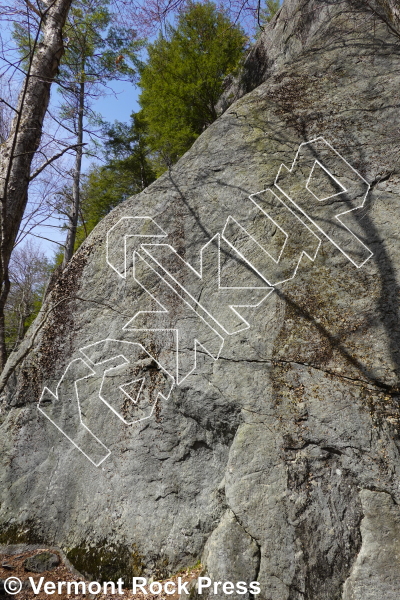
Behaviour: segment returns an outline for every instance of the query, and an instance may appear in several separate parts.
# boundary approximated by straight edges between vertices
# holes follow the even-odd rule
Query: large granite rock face
[[[11,357],[3,377],[0,420],[0,542],[42,541],[62,547],[79,570],[99,577],[138,574],[167,575],[202,558],[213,579],[259,581],[264,600],[397,600],[400,580],[399,329],[400,201],[399,164],[400,146],[400,36],[394,3],[290,0],[263,35],[274,68],[263,70],[263,83],[233,104],[199,139],[179,163],[144,192],[120,205],[99,224],[50,291],[42,312],[17,354]],[[274,39],[276,29],[290,29],[289,39]]]

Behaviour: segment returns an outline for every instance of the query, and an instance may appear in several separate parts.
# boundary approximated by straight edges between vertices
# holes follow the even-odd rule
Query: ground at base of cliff
[[[41,577],[45,577],[43,582],[53,582],[57,588],[58,582],[87,582],[91,581],[73,573],[64,563],[61,555],[53,549],[42,548],[32,551],[22,552],[15,555],[11,554],[0,553],[0,600],[8,600],[12,598],[19,600],[50,600],[65,600],[73,598],[75,600],[114,600],[119,597],[128,600],[141,600],[145,598],[149,600],[179,600],[180,595],[176,593],[167,595],[163,593],[157,594],[145,594],[141,592],[133,594],[131,589],[123,587],[123,594],[101,593],[69,594],[65,591],[59,594],[56,590],[53,594],[45,593],[42,589],[37,595],[32,588],[29,579],[31,577],[36,586],[39,582]],[[58,556],[59,564],[48,570],[38,573],[27,570],[25,564],[27,559],[37,556],[45,552]],[[195,566],[197,567],[177,573],[166,580],[176,582],[180,576],[183,582],[190,584],[201,574],[202,565]],[[4,583],[7,579],[16,577],[22,582],[22,590],[18,593],[13,595],[7,594],[4,589]]]

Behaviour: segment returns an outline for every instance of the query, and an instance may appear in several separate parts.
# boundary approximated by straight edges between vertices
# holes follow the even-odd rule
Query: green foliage
[[[160,36],[157,41],[148,46],[149,60],[142,70],[139,84],[142,89],[140,103],[149,128],[149,143],[156,156],[161,160],[163,166],[157,170],[165,170],[165,166],[173,163],[188,149],[203,130],[217,118],[217,103],[223,91],[223,83],[226,76],[236,71],[245,50],[247,38],[240,26],[232,23],[225,14],[216,8],[214,3],[191,3],[180,16],[176,27],[167,26],[166,37]]]
[[[114,26],[113,14],[110,9],[110,0],[73,0],[63,32],[65,52],[60,66],[57,80],[62,101],[58,116],[61,124],[65,127],[68,136],[72,135],[76,144],[74,168],[72,172],[72,191],[65,187],[58,196],[61,214],[65,215],[68,230],[64,253],[64,265],[70,259],[75,245],[76,228],[81,210],[80,188],[82,168],[82,154],[91,152],[84,148],[88,134],[93,145],[98,145],[98,136],[93,128],[104,124],[100,117],[92,111],[93,101],[103,94],[107,83],[116,80],[134,80],[139,66],[137,52],[141,45],[132,29]],[[126,160],[126,164],[110,165],[108,170],[102,168],[101,173],[105,185],[109,185],[112,190],[118,189],[132,188],[131,182],[128,183],[128,172],[135,169],[135,156]],[[31,43],[28,28],[18,27],[13,32],[21,54],[28,56]],[[99,214],[102,214],[102,204],[105,198],[100,198]],[[59,251],[55,258],[57,265],[60,257]],[[116,201],[112,202],[107,198],[108,205],[113,205]],[[85,229],[85,218],[82,223]],[[92,173],[91,180],[96,176]]]
[[[135,78],[140,63],[137,57],[137,52],[144,44],[136,38],[136,32],[132,29],[115,26],[113,16],[110,7],[110,0],[74,0],[70,10],[63,30],[64,44],[64,52],[57,79],[62,85],[59,89],[62,95],[68,97],[76,92],[75,87],[77,83],[94,84],[102,85],[108,81],[122,78],[131,80]],[[17,23],[13,23],[13,37],[17,44],[17,48],[22,59],[22,64],[27,67],[34,40],[35,26]]]
[[[64,32],[67,37],[66,54],[60,70],[60,78],[67,83],[60,86],[60,92],[64,100],[62,115],[63,121],[70,122],[70,129],[76,133],[77,147],[72,189],[68,214],[68,231],[65,246],[63,265],[70,259],[76,246],[76,236],[81,204],[80,190],[82,166],[82,144],[86,134],[91,135],[87,125],[99,125],[102,119],[91,110],[92,101],[102,93],[107,82],[117,79],[133,80],[135,76],[136,54],[139,45],[132,30],[113,27],[111,14],[109,10],[109,0],[76,0],[72,5]],[[97,140],[90,135],[92,142],[96,144]]]
[[[84,89],[85,98],[84,107],[84,114],[89,121],[96,122],[95,116],[90,109],[90,99],[98,97],[102,93],[105,83],[117,79],[134,80],[139,64],[136,53],[142,44],[135,38],[135,32],[129,29],[117,28],[113,26],[112,15],[109,9],[110,0],[76,0],[71,7],[64,30],[65,53],[60,67],[59,80],[62,85],[58,88],[65,102],[62,108],[62,117],[65,121],[69,121],[74,125],[79,106],[77,99]]]
[[[70,10],[64,31],[66,48],[61,67],[61,78],[64,69],[67,79],[71,76],[78,80],[84,78],[86,82],[98,82],[103,83],[107,80],[118,78],[124,75],[128,78],[133,78],[138,64],[136,54],[141,44],[135,37],[135,32],[129,29],[115,28],[112,23],[112,16],[109,10],[109,0],[76,0]],[[82,73],[83,63],[86,70]]]
[[[105,166],[94,166],[90,168],[88,173],[83,176],[83,183],[81,189],[81,207],[80,224],[77,231],[75,249],[79,246],[100,220],[121,202],[125,200],[132,195],[137,193],[141,190],[134,177],[134,172],[137,166],[133,158],[129,158],[119,161],[112,161]]]
[[[15,41],[17,45],[17,50],[21,60],[21,66],[23,69],[28,70],[29,64],[31,57],[34,41],[32,27],[29,27],[20,23],[13,23],[12,30],[12,36]],[[40,43],[42,37],[39,33],[38,42]]]
[[[107,152],[108,162],[103,166],[93,166],[84,177],[81,189],[81,205],[80,224],[78,228],[75,248],[77,248],[102,218],[106,215],[121,202],[145,189],[156,177],[148,158],[149,150],[146,140],[146,125],[140,113],[132,115],[130,125],[116,122],[106,130],[107,140],[105,144]]]
[[[11,285],[5,309],[6,346],[8,354],[17,348],[26,331],[37,315],[41,307],[45,287],[51,271],[51,264],[43,253],[33,243],[27,243],[24,247],[15,249],[9,264]]]

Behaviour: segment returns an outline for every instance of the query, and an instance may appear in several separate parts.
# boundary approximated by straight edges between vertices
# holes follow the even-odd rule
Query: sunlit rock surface
[[[359,2],[288,1],[264,33],[232,95],[240,96],[172,169],[142,193],[123,203],[100,223],[50,290],[44,308],[17,354],[11,357],[3,378],[0,420],[0,543],[43,541],[61,547],[80,572],[110,577],[141,575],[165,576],[202,559],[213,579],[259,581],[263,600],[397,600],[400,581],[399,329],[400,209],[399,163],[400,149],[400,33],[394,4]]]

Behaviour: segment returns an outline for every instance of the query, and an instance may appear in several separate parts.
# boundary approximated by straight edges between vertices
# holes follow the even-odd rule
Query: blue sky
[[[103,120],[112,124],[114,121],[129,122],[131,113],[139,110],[138,97],[140,91],[138,87],[126,81],[113,81],[108,84],[113,93],[108,93],[98,99],[93,103],[92,108],[95,112],[100,114]],[[45,225],[39,226],[35,229],[35,233],[39,236],[37,240],[43,250],[51,259],[58,248],[58,244],[41,238],[50,238],[56,242],[64,243],[66,235],[66,231],[60,229],[61,220],[54,218],[50,218],[47,227]],[[51,106],[55,107],[58,103],[59,97],[54,86],[52,93]],[[94,158],[84,158],[83,163],[84,172],[94,162]],[[1,34],[3,39],[10,39],[8,32],[2,30]]]
[[[131,113],[135,111],[139,110],[138,99],[139,91],[138,87],[126,81],[111,81],[108,86],[112,89],[112,93],[108,93],[94,102],[92,107],[95,112],[100,113],[103,119],[108,122],[112,123],[116,120],[124,122],[129,122]],[[34,232],[38,237],[34,237],[35,241],[48,256],[51,259],[59,247],[57,243],[51,243],[48,239],[63,243],[67,233],[59,228],[61,223],[59,219],[53,218],[49,218],[47,225],[40,225],[35,228]],[[1,23],[1,42],[11,48],[15,46],[11,36],[11,23]],[[54,110],[60,101],[60,97],[56,90],[56,85],[53,85],[51,93],[50,108]],[[84,170],[88,168],[93,159],[84,159],[83,164]],[[16,60],[18,56],[13,50],[9,54],[9,60]]]
[[[140,91],[138,87],[128,82],[116,81],[110,84],[114,93],[107,94],[94,102],[92,107],[94,111],[100,113],[105,121],[112,123],[116,120],[124,122],[129,122],[131,113],[135,111],[139,110],[138,97]],[[59,247],[58,243],[64,243],[66,236],[66,231],[59,229],[59,221],[55,219],[49,219],[48,225],[38,226],[35,230],[36,235],[41,236],[35,238],[42,249],[51,260]],[[83,164],[84,170],[88,168],[94,159],[84,159]],[[51,243],[48,239],[42,239],[47,238],[54,240],[55,243]],[[54,98],[55,103],[57,98]]]
[[[126,82],[117,81],[112,83],[112,85],[115,95],[111,94],[97,100],[93,107],[94,110],[102,114],[103,118],[107,121],[112,122],[116,120],[124,122],[129,121],[131,112],[139,110],[139,106],[137,101],[139,91],[138,87]]]

